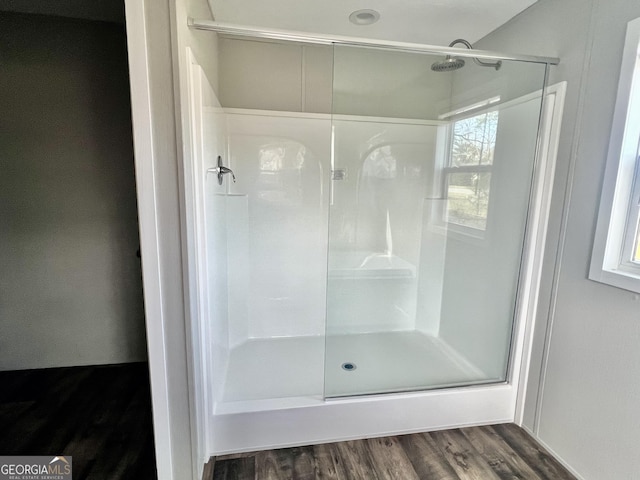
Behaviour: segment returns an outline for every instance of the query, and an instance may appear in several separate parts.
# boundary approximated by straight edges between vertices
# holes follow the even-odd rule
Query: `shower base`
[[[254,339],[247,341],[231,350],[225,383],[221,399],[216,408],[216,413],[232,413],[304,406],[321,401],[325,398],[421,390],[500,381],[500,379],[490,379],[441,339],[416,331],[373,333],[341,335],[330,335],[325,338],[321,336]]]

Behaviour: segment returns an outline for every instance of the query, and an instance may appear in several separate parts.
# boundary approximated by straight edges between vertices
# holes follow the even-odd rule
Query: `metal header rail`
[[[482,50],[473,50],[413,43],[324,34],[249,26],[206,20],[200,20],[189,18],[188,22],[189,28],[212,31],[228,35],[304,43],[331,45],[341,45],[361,47],[369,47],[410,52],[424,53],[495,60],[518,61],[556,65],[561,61],[556,57],[550,57],[512,54]]]

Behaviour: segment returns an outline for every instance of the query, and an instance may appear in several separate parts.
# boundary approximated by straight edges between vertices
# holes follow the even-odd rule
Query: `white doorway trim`
[[[164,212],[161,205],[172,201],[173,192],[159,191],[160,187],[172,181],[172,172],[166,168],[167,164],[176,163],[175,138],[154,138],[154,121],[162,120],[174,125],[175,108],[172,98],[153,96],[154,79],[151,58],[154,54],[151,43],[157,48],[158,37],[170,44],[169,1],[147,3],[143,0],[125,0],[126,27],[129,63],[134,150],[144,293],[145,316],[152,402],[155,452],[158,480],[165,480],[193,478],[191,452],[191,438],[189,420],[189,393],[186,380],[186,347],[177,332],[184,331],[185,319],[182,304],[182,280],[181,269],[175,269],[176,258],[181,252],[166,230],[170,228],[179,228],[179,215],[175,212]],[[159,61],[172,62],[165,48],[157,53]],[[154,21],[146,22],[151,14]],[[155,22],[160,17],[164,23]]]
[[[567,83],[563,81],[553,85],[546,87],[542,109],[538,143],[536,180],[534,185],[532,213],[529,227],[533,233],[529,240],[532,244],[529,257],[525,261],[527,274],[523,280],[523,290],[529,294],[522,299],[524,316],[523,327],[519,329],[516,344],[519,348],[514,351],[514,368],[517,372],[517,396],[515,406],[514,423],[523,426],[526,406],[527,396],[534,395],[538,385],[540,372],[534,372],[536,361],[532,359],[535,328],[546,328],[546,325],[535,325],[537,314],[539,292],[553,187]],[[527,392],[534,389],[534,393]]]

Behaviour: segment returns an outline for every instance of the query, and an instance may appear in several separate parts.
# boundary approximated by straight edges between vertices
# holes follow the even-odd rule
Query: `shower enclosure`
[[[423,409],[435,409],[445,423],[465,424],[509,420],[509,416],[491,408],[514,408],[515,334],[522,325],[528,260],[534,246],[531,227],[540,179],[540,122],[549,60],[478,54],[482,62],[471,61],[475,52],[445,48],[441,54],[365,45],[293,43],[269,39],[219,35],[217,45],[219,72],[217,95],[193,58],[189,76],[194,159],[189,167],[193,232],[198,247],[192,266],[198,270],[200,320],[193,337],[203,374],[203,407],[209,425],[208,448],[209,454],[441,427],[431,423]],[[461,69],[436,68],[448,53],[468,60]],[[447,408],[468,410],[468,416],[455,421]],[[364,425],[366,416],[377,415],[377,426]]]

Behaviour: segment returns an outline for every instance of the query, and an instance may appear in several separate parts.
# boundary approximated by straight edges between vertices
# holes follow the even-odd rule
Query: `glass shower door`
[[[506,377],[534,162],[545,65],[505,61],[499,71],[476,65],[469,58],[464,68],[454,72],[433,72],[429,65],[443,59],[438,56],[358,47],[337,46],[334,50],[333,143],[330,201],[325,368],[325,397],[334,397],[418,390],[504,381]]]

